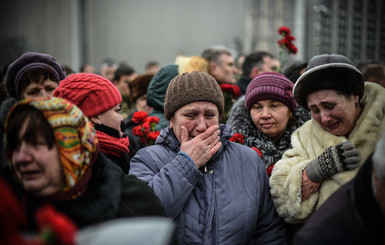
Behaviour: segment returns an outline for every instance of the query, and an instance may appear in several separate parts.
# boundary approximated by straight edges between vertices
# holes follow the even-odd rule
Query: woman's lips
[[[273,123],[264,123],[260,125],[262,126],[262,127],[267,129],[272,127],[273,125]]]
[[[32,180],[38,177],[41,173],[40,171],[36,171],[30,170],[32,171],[23,171],[22,173],[23,179],[28,180]]]

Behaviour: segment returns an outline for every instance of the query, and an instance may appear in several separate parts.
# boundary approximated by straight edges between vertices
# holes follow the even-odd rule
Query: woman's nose
[[[15,164],[20,164],[22,165],[31,162],[33,159],[33,157],[30,151],[30,147],[26,144],[25,143],[21,143],[21,145],[18,151],[14,151],[12,155],[12,162]]]
[[[197,118],[196,126],[196,130],[200,132],[204,132],[207,128],[206,122],[203,116]]]

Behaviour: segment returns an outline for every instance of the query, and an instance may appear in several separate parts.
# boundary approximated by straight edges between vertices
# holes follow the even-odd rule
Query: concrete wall
[[[80,64],[86,61],[94,65],[97,70],[104,58],[113,58],[119,61],[126,61],[132,64],[139,73],[143,72],[145,64],[151,60],[159,61],[162,66],[173,63],[177,55],[200,55],[204,49],[213,45],[224,45],[234,48],[234,38],[243,38],[244,34],[243,25],[244,19],[243,14],[244,8],[243,1],[221,0],[84,0],[3,0],[0,18],[0,40],[1,66],[12,61],[25,51],[32,51],[48,53],[55,57],[58,61],[69,66],[78,71]]]

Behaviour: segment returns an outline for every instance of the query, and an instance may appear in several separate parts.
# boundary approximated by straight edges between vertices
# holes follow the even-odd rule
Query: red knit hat
[[[70,76],[61,81],[58,88],[54,92],[53,96],[66,99],[78,106],[87,117],[93,117],[101,114],[111,109],[122,102],[122,98],[120,93],[116,86],[112,82],[101,76],[89,73],[79,73]]]

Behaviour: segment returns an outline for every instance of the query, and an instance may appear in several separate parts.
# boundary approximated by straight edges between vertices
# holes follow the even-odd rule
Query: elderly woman
[[[51,97],[25,100],[18,102],[11,110],[8,117],[5,132],[5,139],[7,156],[18,182],[11,184],[24,202],[28,219],[28,230],[36,229],[35,216],[35,210],[42,205],[49,203],[68,216],[81,228],[93,224],[120,217],[156,215],[165,215],[164,210],[159,200],[147,185],[133,176],[127,176],[99,150],[99,145],[94,128],[78,107],[63,99]],[[20,184],[23,190],[19,192],[17,191]]]
[[[70,76],[63,80],[54,92],[54,96],[66,99],[78,106],[94,125],[100,145],[101,151],[105,153],[108,157],[121,167],[122,171],[127,174],[129,170],[129,138],[122,132],[121,125],[124,119],[120,114],[120,104],[122,101],[122,97],[117,87],[109,80],[99,75],[87,73],[79,73]]]
[[[361,73],[348,58],[337,54],[324,54],[313,57],[309,62],[306,71],[298,80],[293,89],[295,98],[299,105],[310,110],[312,118],[292,134],[292,144],[293,148],[286,151],[281,160],[276,163],[270,178],[271,193],[279,215],[288,223],[304,223],[309,216],[323,204],[328,197],[344,184],[353,178],[363,163],[373,151],[376,143],[385,127],[385,89],[375,83],[364,83]]]
[[[168,215],[175,221],[179,244],[285,244],[285,232],[283,223],[275,211],[269,191],[268,178],[264,164],[255,151],[248,147],[229,141],[231,135],[229,125],[219,125],[219,119],[224,110],[224,101],[222,91],[214,78],[203,71],[180,74],[171,80],[166,94],[164,108],[166,119],[170,120],[170,126],[162,131],[154,146],[149,146],[138,151],[131,161],[130,173],[146,182],[160,199]]]
[[[0,158],[0,166],[6,166],[7,164],[3,145],[3,131],[8,112],[13,105],[18,101],[27,98],[34,98],[44,96],[52,96],[53,92],[57,88],[60,81],[66,77],[65,70],[63,66],[53,57],[47,54],[31,52],[25,53],[9,65],[6,75],[6,87],[10,98],[6,99],[1,105],[0,110]]]
[[[248,86],[246,92],[245,96],[240,98],[233,106],[227,124],[229,124],[234,133],[240,133],[245,137],[244,144],[250,147],[255,147],[261,151],[269,176],[274,165],[277,161],[281,159],[282,155],[287,149],[291,148],[291,141],[290,139],[292,132],[310,118],[309,113],[301,107],[298,107],[291,92],[293,87],[293,83],[280,73],[272,72],[265,72],[253,79]]]

